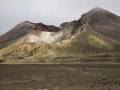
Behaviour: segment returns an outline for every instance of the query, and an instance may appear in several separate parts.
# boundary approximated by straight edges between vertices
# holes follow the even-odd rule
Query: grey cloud
[[[28,20],[28,21],[36,23],[41,22],[45,24],[52,25],[52,24],[58,26],[62,23],[68,21],[76,20],[80,18],[82,16],[80,15],[87,12],[90,10],[95,7],[100,7],[105,9],[118,15],[120,15],[120,11],[119,6],[120,1],[118,0],[83,0],[0,0],[0,21],[1,19],[0,28],[0,35],[1,35],[6,32],[12,28],[16,25],[24,21]]]

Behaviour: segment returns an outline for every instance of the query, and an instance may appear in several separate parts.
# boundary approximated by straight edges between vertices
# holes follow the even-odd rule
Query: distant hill
[[[46,25],[42,23],[32,23],[28,21],[23,22],[19,24],[6,33],[4,35],[0,36],[0,55],[1,61],[5,62],[6,63],[15,63],[19,62],[24,63],[35,63],[33,62],[42,63],[54,63],[61,62],[62,58],[71,57],[71,58],[76,57],[77,59],[90,56],[102,56],[106,55],[119,56],[120,52],[120,17],[108,11],[101,8],[96,7],[88,12],[83,14],[79,20],[68,22],[63,23],[58,27],[51,25]]]

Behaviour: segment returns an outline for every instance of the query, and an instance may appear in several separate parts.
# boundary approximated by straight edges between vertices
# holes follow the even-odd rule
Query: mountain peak
[[[108,11],[99,7],[96,7],[94,8],[87,13],[87,15],[93,15],[97,13],[102,14],[109,12]]]
[[[116,19],[118,23],[120,21],[118,20],[120,17],[111,12],[108,11],[108,10],[98,7],[96,7],[86,13],[83,14],[81,18],[86,19],[92,19],[90,18],[94,19],[105,20],[106,21],[113,20],[114,21]]]
[[[96,11],[98,11],[105,10],[99,7],[96,7],[91,10]]]

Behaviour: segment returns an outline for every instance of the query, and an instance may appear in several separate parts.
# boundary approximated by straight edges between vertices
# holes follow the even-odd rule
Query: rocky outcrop
[[[29,22],[29,24],[32,30],[42,31],[53,32],[57,32],[61,29],[60,28],[52,25],[46,25],[42,23],[33,23]]]

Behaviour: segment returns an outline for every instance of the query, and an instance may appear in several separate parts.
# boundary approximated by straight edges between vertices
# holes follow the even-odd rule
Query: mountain
[[[0,57],[1,62],[10,63],[19,63],[17,62],[26,63],[35,63],[33,62],[40,63],[57,63],[62,61],[67,62],[70,60],[71,63],[73,60],[78,60],[85,57],[90,57],[92,56],[97,57],[102,56],[100,57],[108,56],[115,57],[113,56],[119,57],[120,51],[120,17],[108,11],[101,8],[96,7],[88,12],[83,14],[79,20],[75,20],[70,22],[66,22],[61,24],[60,27],[58,27],[51,25],[46,25],[42,23],[32,23],[28,21],[23,22],[19,24],[6,33],[4,35],[0,36]]]

